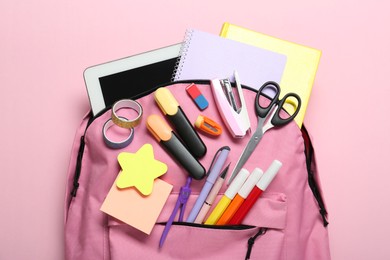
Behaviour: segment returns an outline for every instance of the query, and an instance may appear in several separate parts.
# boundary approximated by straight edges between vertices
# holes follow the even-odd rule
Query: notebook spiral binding
[[[180,79],[181,71],[182,71],[182,67],[185,61],[186,57],[187,51],[191,42],[192,35],[194,30],[192,29],[188,29],[185,34],[182,45],[179,52],[179,55],[175,64],[172,76],[171,81],[175,81]]]

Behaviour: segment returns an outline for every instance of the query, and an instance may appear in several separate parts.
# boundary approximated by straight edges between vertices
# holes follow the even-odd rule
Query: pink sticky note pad
[[[124,189],[119,189],[115,183],[115,181],[102,205],[100,210],[133,227],[149,235],[153,228],[159,215],[162,210],[173,187],[173,186],[168,183],[157,178],[154,182],[153,191],[150,195],[144,196],[133,187]]]

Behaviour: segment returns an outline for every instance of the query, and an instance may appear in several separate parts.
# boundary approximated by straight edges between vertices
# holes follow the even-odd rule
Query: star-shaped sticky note
[[[166,164],[154,158],[153,148],[151,144],[145,144],[135,153],[122,152],[118,156],[118,161],[122,169],[122,171],[119,175],[116,182],[117,187],[121,189],[125,188],[134,187],[142,194],[146,196],[150,195],[152,193],[154,180],[159,177],[166,173],[167,169],[168,169]]]

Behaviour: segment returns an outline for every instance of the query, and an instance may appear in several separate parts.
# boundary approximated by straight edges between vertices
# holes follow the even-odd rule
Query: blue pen
[[[204,202],[218,177],[230,151],[230,147],[226,146],[224,146],[219,149],[214,157],[213,161],[212,161],[209,173],[205,183],[192,209],[186,221],[187,222],[193,223],[195,220],[200,210],[204,203]],[[216,161],[215,160],[218,154],[220,154],[219,155]],[[213,164],[214,160],[216,162]]]

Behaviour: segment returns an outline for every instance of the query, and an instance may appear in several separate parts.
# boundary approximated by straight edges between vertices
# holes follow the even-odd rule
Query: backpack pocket
[[[264,193],[247,215],[242,225],[229,225],[223,226],[198,224],[183,222],[174,222],[169,232],[163,247],[159,249],[159,241],[167,221],[174,207],[178,194],[172,194],[168,200],[151,234],[147,235],[113,218],[109,217],[108,226],[111,259],[235,259],[245,259],[245,258],[271,260],[278,259],[285,259],[284,240],[284,229],[286,225],[287,205],[286,195],[280,193]],[[196,199],[197,195],[190,196],[187,206],[186,213],[188,213]]]

